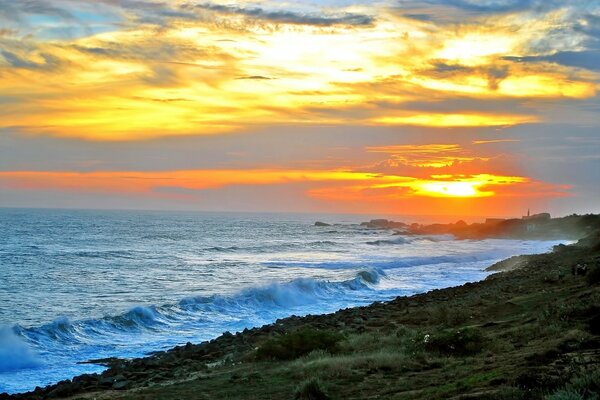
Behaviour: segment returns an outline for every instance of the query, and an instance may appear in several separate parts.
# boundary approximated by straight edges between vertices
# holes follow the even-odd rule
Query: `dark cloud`
[[[431,21],[433,18],[434,17],[430,14],[420,13],[422,14],[415,14],[408,13],[402,15],[407,18],[416,20],[421,21]]]
[[[517,57],[511,56],[502,58],[505,60],[522,63],[529,63],[548,62],[555,63],[570,67],[576,67],[596,71],[600,71],[600,49],[595,50],[577,51],[569,51],[559,52],[551,55],[543,56],[533,56]]]
[[[477,74],[480,75],[485,76],[488,81],[488,85],[491,90],[496,90],[501,81],[508,77],[509,73],[509,67],[506,65],[493,65],[482,67],[470,67],[457,64],[449,64],[443,61],[434,61],[432,68],[420,71],[423,75],[439,78],[448,78],[461,75]]]
[[[539,3],[539,0],[478,0],[426,0],[423,2],[433,5],[444,5],[475,12],[484,13],[498,13],[525,10]]]
[[[331,15],[322,15],[299,13],[290,11],[268,10],[258,7],[246,8],[230,5],[223,5],[207,3],[193,6],[186,6],[211,11],[223,14],[232,14],[244,16],[277,23],[303,25],[326,26],[342,25],[355,26],[367,26],[374,24],[374,17],[367,15],[347,13]]]
[[[444,9],[455,9],[474,14],[494,14],[501,13],[516,12],[528,10],[541,11],[579,4],[576,0],[569,0],[565,1],[555,0],[421,0],[417,1],[413,0],[399,0],[399,7],[405,9],[411,9],[420,8],[429,9],[433,8]],[[424,16],[428,18],[431,16],[428,12],[424,14],[416,14],[418,20]]]
[[[459,64],[448,64],[442,61],[438,61],[433,64],[433,68],[427,71],[432,72],[437,75],[444,75],[458,73],[471,73],[473,70],[473,68],[464,66]]]
[[[600,15],[587,14],[580,18],[575,26],[574,25],[574,30],[577,32],[583,33],[595,39],[600,40]]]
[[[61,63],[60,59],[50,54],[45,53],[39,54],[44,61],[45,62],[37,62],[29,60],[7,50],[2,50],[0,53],[5,60],[10,66],[14,68],[33,69],[42,69],[51,70],[57,68]]]
[[[257,75],[252,75],[254,76],[245,76],[236,78],[236,79],[241,80],[271,80],[275,78]]]
[[[0,0],[0,17],[1,17],[10,21],[21,20],[25,14],[29,14],[51,16],[70,21],[75,20],[74,16],[64,8],[58,7],[54,5],[50,1],[38,0],[21,0],[17,1],[7,0]]]
[[[207,46],[201,47],[194,43],[183,40],[172,39],[158,36],[142,38],[135,41],[127,42],[105,41],[99,42],[97,46],[85,46],[73,45],[72,48],[80,52],[99,57],[112,59],[125,60],[136,60],[174,63],[181,61],[199,59],[228,59],[226,54],[213,47]]]
[[[492,66],[485,69],[485,74],[488,80],[488,85],[491,90],[497,90],[499,83],[503,80],[509,76],[509,70],[508,66]]]
[[[171,5],[164,2],[151,2],[136,0],[125,0],[120,2],[120,6],[130,14],[135,22],[139,23],[152,24],[164,26],[168,25],[168,20],[199,20],[198,15],[191,10]],[[113,0],[103,0],[105,1],[111,1]]]
[[[543,13],[562,8],[580,8],[582,2],[575,0],[456,0],[397,0],[396,6],[391,9],[406,18],[443,25],[463,24],[468,23],[470,18],[486,17],[501,14],[532,11],[538,13]]]

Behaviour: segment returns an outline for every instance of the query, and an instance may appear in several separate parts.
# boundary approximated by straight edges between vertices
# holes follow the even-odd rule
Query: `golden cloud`
[[[122,29],[74,39],[48,40],[29,38],[19,41],[6,41],[0,66],[0,91],[12,101],[2,112],[0,127],[20,127],[28,132],[97,140],[139,140],[161,136],[214,134],[242,130],[255,126],[290,124],[318,124],[413,125],[432,127],[467,127],[506,126],[544,121],[534,107],[522,108],[519,99],[581,99],[596,96],[597,77],[590,73],[546,63],[522,64],[506,61],[504,56],[524,55],[531,43],[553,28],[550,19],[559,17],[550,14],[537,16],[542,22],[510,16],[491,21],[462,24],[459,29],[440,25],[433,29],[428,24],[395,17],[386,8],[378,8],[368,15],[357,9],[322,16],[221,5],[202,10],[178,4],[179,10],[159,29],[154,25],[137,21],[128,9],[131,20]],[[469,109],[434,110],[436,103],[453,100],[458,95],[475,100]],[[491,112],[478,105],[496,99],[515,100],[513,108]],[[192,18],[187,15],[203,16],[208,11],[219,18]],[[402,107],[409,102],[421,102],[421,107]],[[516,21],[521,23],[522,29],[514,31]],[[394,103],[395,109],[384,106]]]

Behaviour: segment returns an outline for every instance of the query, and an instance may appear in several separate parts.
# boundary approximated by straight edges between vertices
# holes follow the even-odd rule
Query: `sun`
[[[423,193],[432,196],[455,197],[479,197],[483,193],[478,191],[476,187],[481,184],[478,182],[459,182],[438,181],[434,182],[426,182],[421,184],[419,188]]]

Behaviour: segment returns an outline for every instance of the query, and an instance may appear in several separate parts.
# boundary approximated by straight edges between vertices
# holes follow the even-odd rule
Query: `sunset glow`
[[[161,207],[216,208],[184,191],[210,190],[224,194],[252,186],[258,191],[294,186],[304,200],[293,210],[329,210],[336,207],[326,202],[360,198],[360,204],[346,208],[352,212],[366,211],[384,198],[387,212],[407,198],[472,199],[472,214],[488,208],[513,189],[547,205],[578,190],[590,191],[593,185],[569,182],[578,173],[558,173],[556,180],[543,165],[556,158],[555,149],[568,149],[593,161],[593,130],[597,125],[599,75],[596,24],[600,17],[598,6],[580,7],[574,3],[526,7],[510,1],[477,5],[473,2],[326,2],[322,3],[153,1],[125,2],[104,1],[36,0],[37,7],[0,5],[0,132],[5,132],[7,155],[0,173],[0,186],[10,194],[7,206],[25,197],[34,205],[33,192],[49,191],[80,204],[77,193],[100,193],[162,199]],[[575,128],[584,133],[554,134],[557,140],[572,140],[569,144],[553,142],[534,150],[544,126]],[[19,157],[9,149],[16,141],[24,153]],[[135,152],[146,154],[128,161]],[[414,212],[427,211],[425,204]]]

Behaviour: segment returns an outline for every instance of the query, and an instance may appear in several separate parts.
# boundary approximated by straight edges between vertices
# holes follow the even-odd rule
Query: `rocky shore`
[[[104,373],[80,376],[22,395],[0,395],[0,399],[270,399],[564,399],[593,399],[600,391],[600,237],[596,232],[572,246],[558,246],[552,253],[512,258],[490,267],[497,272],[483,281],[357,308],[341,310],[333,314],[280,319],[273,324],[232,334],[228,332],[209,342],[181,346],[140,359],[128,360],[94,360],[109,367]]]
[[[393,230],[399,235],[431,235],[450,234],[460,239],[508,238],[513,239],[555,239],[562,240],[567,239],[576,240],[591,234],[600,227],[600,215],[591,214],[583,215],[573,214],[565,217],[553,218],[547,212],[510,219],[489,218],[484,221],[469,224],[461,220],[454,223],[442,224],[438,223],[426,225],[415,223],[411,224],[383,219],[376,219],[360,224],[370,229],[384,229]],[[327,224],[319,221],[315,226],[327,226]]]

